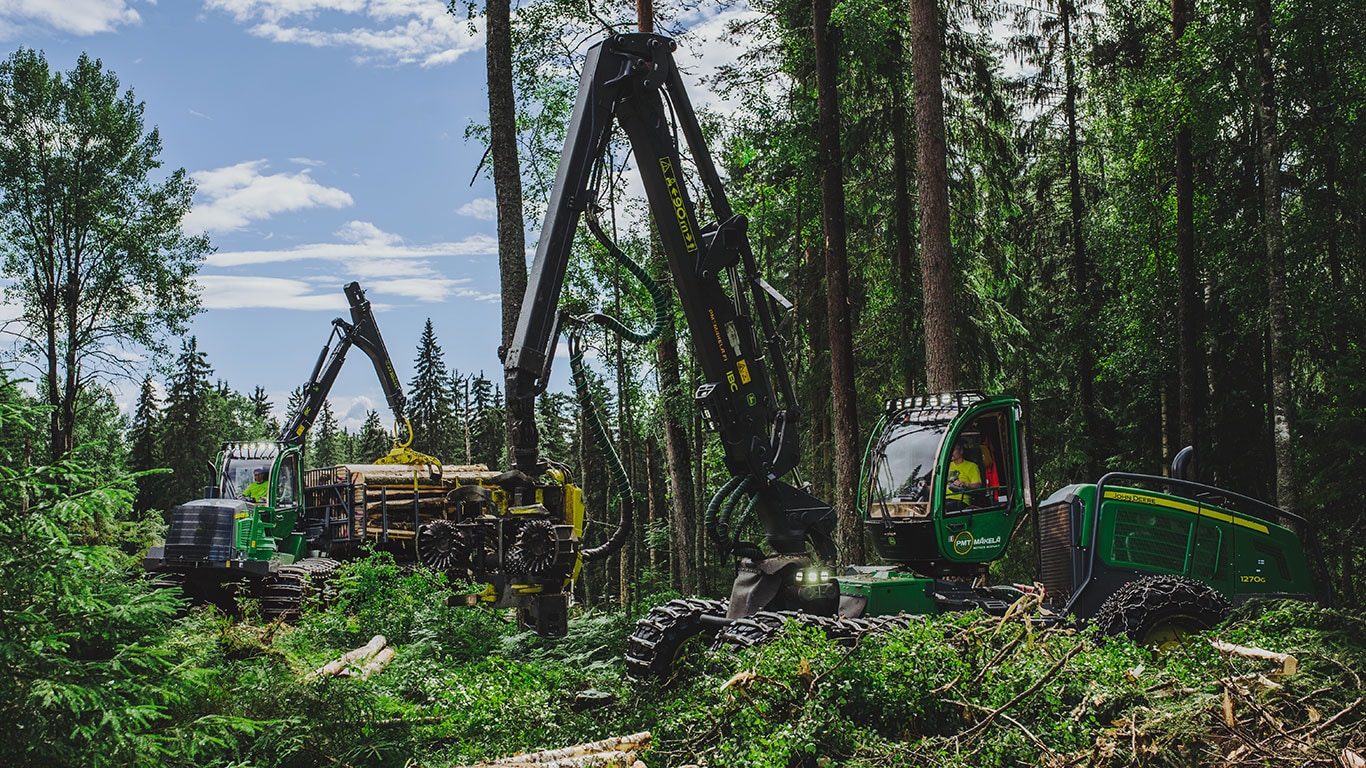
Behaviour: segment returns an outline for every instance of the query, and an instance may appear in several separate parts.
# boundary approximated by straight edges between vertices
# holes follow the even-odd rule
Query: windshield
[[[930,479],[943,435],[949,424],[949,418],[944,415],[906,412],[897,415],[882,436],[874,457],[869,501],[874,507],[891,502],[928,502]]]
[[[222,473],[220,493],[223,498],[243,499],[243,491],[254,482],[253,473],[258,468],[264,469],[268,477],[272,461],[267,459],[230,458],[227,462]]]
[[[221,498],[242,499],[245,489],[254,482],[253,472],[259,468],[264,470],[268,479],[276,457],[280,454],[281,447],[278,443],[263,441],[234,441],[224,443],[223,450],[220,454],[219,494]]]

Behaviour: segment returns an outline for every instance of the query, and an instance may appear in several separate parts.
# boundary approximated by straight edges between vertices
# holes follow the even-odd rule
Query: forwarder
[[[214,462],[212,483],[205,490],[205,497],[177,506],[170,511],[165,545],[150,548],[143,565],[161,585],[180,586],[194,602],[213,603],[230,613],[235,611],[238,594],[258,597],[264,616],[293,616],[312,582],[322,581],[337,565],[328,555],[340,530],[309,511],[305,504],[302,463],[307,432],[313,424],[353,345],[359,347],[372,361],[396,423],[396,450],[412,443],[411,427],[404,415],[405,399],[370,306],[358,282],[345,285],[352,322],[337,318],[307,382],[302,386],[302,401],[274,441],[226,441]],[[351,531],[340,529],[346,539]]]

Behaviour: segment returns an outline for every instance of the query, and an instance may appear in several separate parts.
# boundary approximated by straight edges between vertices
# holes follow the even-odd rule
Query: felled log
[[[1298,661],[1296,657],[1290,654],[1280,653],[1253,647],[1241,646],[1212,639],[1211,645],[1222,653],[1258,660],[1267,661],[1280,665],[1280,669],[1274,674],[1285,675],[1292,675],[1298,671]]]
[[[651,737],[651,732],[642,732],[564,748],[547,750],[497,759],[492,762],[461,766],[455,768],[633,768],[638,765],[638,754],[649,748]]]
[[[372,675],[382,671],[386,668],[396,655],[395,649],[391,647],[385,647],[372,658],[367,661],[355,671],[355,675],[359,676],[362,680],[367,679]],[[345,676],[347,672],[341,674]]]
[[[375,656],[385,648],[387,642],[384,636],[376,635],[365,645],[343,654],[340,658],[328,663],[308,674],[305,679],[310,680],[325,676],[330,677],[341,676],[349,665]]]
[[[364,510],[369,516],[377,518],[386,508],[391,517],[404,513],[411,515],[414,501],[410,495],[405,496],[399,492],[388,496],[381,500],[377,496],[369,497],[365,503]],[[439,496],[434,498],[430,497],[417,499],[417,505],[420,510],[429,510],[441,511],[446,505],[444,498]]]
[[[416,465],[349,464],[336,467],[334,476],[337,482],[344,482],[348,477],[353,484],[382,485],[405,485],[411,489],[415,480],[418,485],[439,488],[444,487],[443,473],[440,468],[434,466]]]

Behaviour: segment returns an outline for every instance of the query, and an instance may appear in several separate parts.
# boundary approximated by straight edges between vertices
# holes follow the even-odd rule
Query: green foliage
[[[358,440],[358,462],[367,463],[384,456],[389,452],[393,445],[393,437],[383,424],[377,411],[367,411],[366,418],[362,425]]]
[[[343,462],[345,448],[339,426],[328,400],[324,399],[313,433],[313,451],[309,459],[310,464],[316,466],[332,466]]]
[[[449,456],[464,454],[463,450],[456,452],[458,425],[455,407],[456,397],[454,380],[444,361],[442,350],[436,338],[432,323],[429,317],[418,345],[417,356],[414,362],[414,379],[409,383],[407,413],[414,431],[413,449],[450,461]]]
[[[131,517],[132,481],[91,471],[79,451],[50,465],[30,465],[7,445],[0,447],[0,609],[5,629],[0,638],[0,715],[8,723],[10,737],[0,742],[0,761],[8,765],[152,765],[173,746],[157,731],[166,719],[166,705],[192,695],[194,675],[168,677],[175,661],[157,641],[179,606],[174,593],[150,591],[136,574],[141,565],[118,547],[136,534],[136,520]],[[42,410],[9,396],[0,407],[0,430],[36,438]]]
[[[1100,641],[1090,634],[1066,628],[1043,630],[1021,621],[1004,622],[973,613],[941,616],[868,637],[851,650],[830,641],[819,630],[792,625],[773,643],[755,650],[713,655],[711,668],[668,697],[662,708],[651,765],[675,765],[689,759],[725,766],[1028,765],[1051,760],[1105,765],[1214,764],[1241,741],[1218,722],[1224,678],[1265,669],[1267,663],[1222,657],[1202,638],[1159,656],[1121,640]],[[1360,617],[1289,602],[1248,607],[1217,633],[1225,640],[1293,653],[1315,661],[1263,694],[1257,704],[1292,723],[1307,715],[1306,702],[1325,716],[1346,709],[1362,692],[1360,678],[1366,658]],[[1316,750],[1325,756],[1366,736],[1359,714],[1336,730]],[[1243,703],[1247,737],[1274,744],[1276,732]],[[649,687],[639,693],[643,700],[657,693]]]
[[[118,78],[83,53],[69,73],[51,72],[43,53],[21,47],[0,64],[0,195],[0,271],[7,280],[5,295],[19,312],[25,329],[16,334],[20,363],[32,366],[44,383],[46,402],[53,407],[48,434],[49,457],[56,460],[75,446],[81,393],[102,377],[127,378],[136,370],[123,348],[164,350],[164,333],[183,333],[186,321],[200,309],[193,277],[210,246],[206,235],[186,236],[180,222],[189,210],[195,186],[183,169],[176,169],[160,182],[151,175],[161,166],[159,131],[144,129],[144,106],[129,89],[120,95]]]

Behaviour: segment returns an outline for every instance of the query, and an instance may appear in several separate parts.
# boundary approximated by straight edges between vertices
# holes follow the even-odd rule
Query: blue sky
[[[358,279],[379,311],[380,328],[406,384],[423,322],[430,316],[451,367],[502,377],[496,351],[499,304],[491,185],[481,179],[470,186],[482,151],[462,138],[466,125],[486,114],[481,33],[471,36],[466,21],[449,16],[440,1],[230,0],[135,2],[120,0],[2,0],[0,4],[0,40],[7,54],[22,45],[43,50],[52,69],[67,71],[82,51],[100,59],[146,106],[146,124],[161,129],[164,166],[189,170],[200,187],[185,228],[208,232],[217,249],[200,272],[205,311],[191,327],[216,373],[240,391],[263,385],[281,409],[289,391],[305,380],[336,316],[346,316],[343,284]],[[383,408],[383,399],[368,361],[356,351],[334,388],[333,404],[340,416],[357,425],[367,407]],[[136,383],[124,386],[124,401],[136,394]]]
[[[347,315],[342,285],[357,279],[365,289],[404,384],[408,383],[422,325],[430,316],[449,367],[501,381],[502,367],[497,355],[500,309],[492,184],[476,174],[483,147],[464,139],[465,126],[484,119],[487,107],[482,28],[450,15],[437,0],[0,0],[0,50],[42,49],[52,70],[69,71],[82,51],[101,60],[146,105],[145,124],[160,128],[165,168],[186,168],[199,186],[186,229],[208,232],[216,249],[200,271],[205,310],[190,328],[217,375],[242,392],[263,385],[281,414],[288,393],[306,379],[334,318]],[[382,394],[368,361],[356,350],[332,390],[331,402],[343,424],[355,430],[371,407],[387,418]],[[702,45],[698,68],[706,71],[732,53],[731,47]],[[119,400],[126,404],[136,395],[137,382],[123,383]],[[723,19],[705,15],[694,22],[713,30]],[[694,101],[710,100],[699,89]]]

